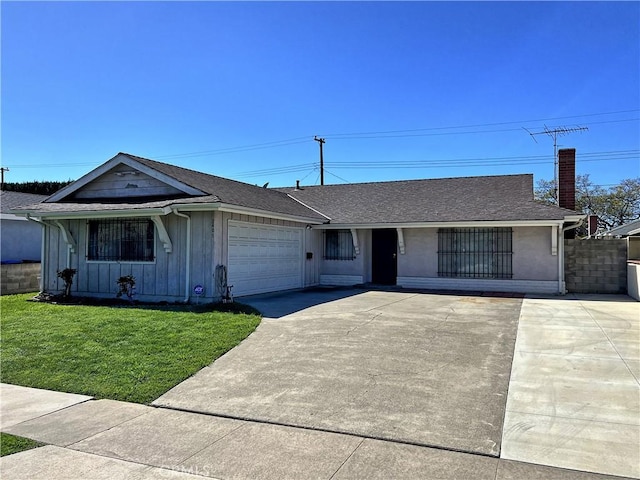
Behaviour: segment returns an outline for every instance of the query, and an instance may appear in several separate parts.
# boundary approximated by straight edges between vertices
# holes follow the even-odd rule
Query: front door
[[[396,285],[397,269],[397,231],[394,229],[372,229],[372,282],[376,284],[389,285]]]

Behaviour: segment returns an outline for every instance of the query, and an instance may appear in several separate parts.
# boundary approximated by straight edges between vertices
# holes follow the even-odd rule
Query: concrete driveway
[[[240,345],[155,401],[154,405],[244,419],[423,445],[494,456],[499,455],[505,406],[522,299],[397,292],[339,290],[310,292],[251,298],[247,302],[261,310],[266,317],[256,331]]]

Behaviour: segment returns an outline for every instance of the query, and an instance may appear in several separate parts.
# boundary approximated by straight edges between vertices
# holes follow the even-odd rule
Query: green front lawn
[[[26,301],[34,294],[0,296],[1,355],[0,360],[1,381],[6,383],[140,403],[149,403],[235,346],[255,330],[260,321],[260,315],[215,311],[209,306],[129,306],[59,305]]]
[[[2,456],[9,455],[45,445],[39,442],[25,438],[19,437],[4,433],[0,433],[0,457]]]

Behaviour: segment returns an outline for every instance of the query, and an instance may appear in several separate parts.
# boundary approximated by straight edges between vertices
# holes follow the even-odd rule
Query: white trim
[[[68,248],[71,253],[76,253],[77,245],[72,235],[65,225],[60,222],[61,221],[56,220],[54,222],[60,230],[63,236],[63,240],[67,245]]]
[[[554,256],[558,255],[558,230],[559,230],[557,226],[552,226],[551,229],[551,255]]]
[[[130,167],[138,170],[147,175],[182,191],[190,195],[207,195],[207,193],[194,188],[181,182],[170,176],[161,173],[151,168],[146,166],[123,153],[119,153],[114,157],[71,184],[63,188],[43,201],[46,203],[56,202],[65,198],[74,192],[80,189],[103,174],[107,173],[116,166],[120,164],[124,164]]]
[[[359,275],[336,275],[327,274],[323,275],[320,275],[320,285],[343,286],[351,286],[361,284],[363,283],[363,276]]]
[[[498,227],[543,226],[562,226],[565,220],[522,220],[520,221],[473,221],[451,222],[426,222],[404,223],[353,224],[324,224],[312,227],[315,229],[345,229],[356,228],[360,229],[401,228],[437,228],[478,227]]]
[[[357,229],[353,228],[350,229],[351,232],[353,245],[355,254],[358,255],[360,254],[359,242],[358,239]]]
[[[93,211],[56,212],[51,212],[25,211],[20,213],[35,219],[50,220],[79,219],[96,219],[109,218],[148,217],[156,215],[167,215],[171,211],[169,207],[161,208],[137,209],[115,210]]]
[[[12,214],[5,213],[1,213],[0,216],[0,220],[7,221],[27,221],[28,219],[22,216],[20,216]]]
[[[161,217],[158,215],[154,215],[150,217],[155,225],[158,232],[158,235],[163,244],[164,249],[166,253],[172,253],[172,243],[170,237]]]
[[[180,217],[186,218],[187,222],[186,229],[186,235],[185,270],[185,295],[184,302],[188,304],[190,300],[190,296],[191,272],[191,240],[192,236],[191,231],[191,218],[189,215],[179,212],[177,209],[172,212],[176,215]]]
[[[396,228],[397,233],[398,245],[400,254],[405,254],[405,246],[403,230],[402,228]]]
[[[313,218],[287,214],[279,213],[256,209],[225,204],[219,204],[218,210],[231,213],[236,213],[244,215],[258,216],[260,217],[276,219],[308,224],[321,224],[321,221]],[[179,207],[182,209],[188,209],[188,205]]]
[[[468,291],[488,291],[501,292],[559,294],[558,281],[514,280],[480,279],[447,278],[411,277],[397,277],[397,285],[405,288],[459,290]]]
[[[16,212],[22,215],[29,215],[35,218],[52,219],[66,219],[83,218],[90,219],[119,217],[123,218],[130,217],[150,217],[160,215],[166,215],[175,210],[192,212],[211,211],[218,211],[289,221],[297,223],[320,225],[322,222],[316,218],[305,217],[237,206],[215,202],[213,203],[183,203],[168,205],[164,207],[133,209],[103,210],[70,211],[62,212],[41,212],[29,210],[21,211]]]
[[[288,197],[294,200],[305,207],[309,209],[322,216],[328,220],[332,219],[318,210],[310,206],[293,196],[289,194],[287,194]]]

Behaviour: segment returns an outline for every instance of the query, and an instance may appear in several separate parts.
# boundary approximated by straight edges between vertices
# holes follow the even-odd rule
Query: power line
[[[333,169],[377,169],[402,168],[409,169],[413,168],[476,167],[551,164],[555,161],[551,155],[536,155],[534,156],[486,157],[451,159],[396,160],[388,161],[373,161],[369,160],[359,161],[332,161],[326,162],[325,171],[327,166]],[[589,152],[582,153],[576,158],[577,163],[608,161],[635,160],[640,159],[640,150],[621,150],[619,151]],[[255,177],[272,176],[303,171],[310,167],[317,168],[315,164],[299,164],[290,166],[241,172],[235,175],[234,178],[245,177]]]
[[[349,180],[346,179],[337,175],[338,174],[333,173],[328,170],[325,169],[326,172],[335,177],[347,183],[350,183]]]
[[[450,130],[487,127],[512,125],[555,120],[592,117],[640,112],[640,109],[633,109],[610,112],[592,113],[588,114],[515,121],[452,126],[434,127],[414,129],[351,133],[338,133],[323,135],[322,139],[331,138],[337,140],[348,140],[382,138],[392,138],[451,135],[461,135],[491,133],[500,133],[512,131],[520,131],[524,127],[481,130],[438,132],[442,130]],[[150,156],[156,159],[182,159],[238,153],[255,150],[284,147],[313,141],[312,136],[308,135],[283,140],[232,147],[183,153]],[[80,163],[30,164],[10,164],[10,168],[40,168],[44,167],[61,168],[84,166],[98,166],[101,162],[84,162]],[[628,118],[622,119],[597,121],[585,123],[587,125],[639,121],[640,118]],[[435,132],[433,133],[417,133],[419,132]],[[533,129],[538,127],[528,127]]]
[[[555,120],[561,120],[575,118],[579,118],[627,113],[631,113],[640,111],[640,109],[633,109],[614,112],[595,113],[591,114],[536,119],[502,122],[462,125],[455,126],[433,127],[413,129],[366,132],[344,133],[325,134],[324,136],[333,138],[366,135],[379,135],[440,130],[449,130],[463,128],[474,128],[521,124],[536,122],[541,122]],[[640,119],[635,118],[634,119],[614,120],[599,122],[590,122],[590,124],[595,123],[608,123],[624,121],[635,121]],[[499,132],[508,130],[495,130]]]

